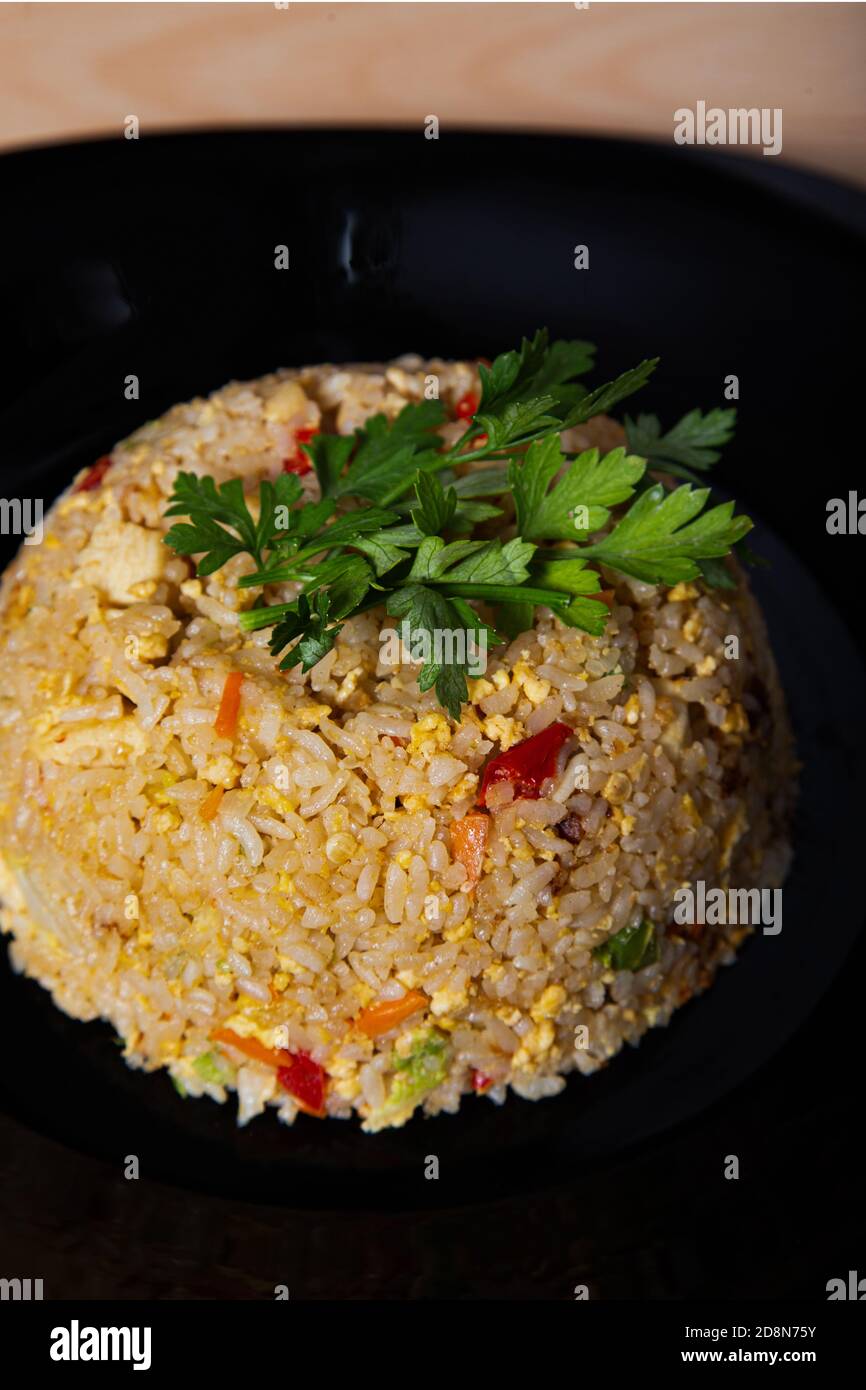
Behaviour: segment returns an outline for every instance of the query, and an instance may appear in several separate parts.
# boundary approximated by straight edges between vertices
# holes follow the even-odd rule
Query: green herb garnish
[[[415,1033],[408,1054],[394,1059],[394,1074],[385,1103],[368,1117],[365,1127],[374,1130],[403,1118],[407,1118],[425,1096],[445,1080],[448,1072],[449,1044],[442,1034],[434,1030]]]
[[[623,928],[592,951],[593,957],[609,968],[618,971],[636,971],[657,962],[659,955],[659,944],[654,925],[651,921],[645,918],[637,924]]]
[[[464,645],[443,654],[434,643],[437,634],[458,632],[491,645],[531,625],[536,607],[545,606],[566,624],[600,636],[610,613],[596,597],[602,585],[597,565],[655,585],[702,577],[710,586],[732,586],[723,559],[752,526],[727,503],[707,509],[708,488],[691,486],[716,460],[733,427],[734,410],[692,411],[664,435],[656,416],[626,417],[629,450],[564,452],[560,434],[612,407],[645,384],[657,363],[655,358],[592,390],[576,379],[592,367],[594,347],[581,341],[550,341],[543,330],[479,371],[482,389],[477,409],[464,437],[447,449],[436,432],[446,417],[438,400],[407,405],[392,422],[377,414],[351,436],[319,435],[303,446],[320,480],[321,500],[303,505],[301,483],[293,473],[260,484],[258,520],[253,519],[238,478],[218,487],[212,478],[179,473],[167,514],[189,518],[172,526],[164,539],[179,554],[198,556],[198,574],[208,575],[242,552],[251,555],[257,568],[237,581],[241,589],[295,582],[300,590],[288,603],[267,603],[263,596],[238,616],[242,631],[271,628],[270,648],[284,670],[298,664],[308,671],[328,653],[347,619],[379,604],[416,634],[431,638],[431,655],[419,674],[420,689],[434,687],[441,704],[459,720],[471,664]],[[489,539],[489,525],[513,505],[515,536]],[[645,475],[649,466],[690,479],[672,492]],[[473,604],[492,607],[495,624],[484,621]],[[470,473],[456,474],[468,462],[476,465]]]
[[[624,423],[630,449],[649,460],[650,464],[662,468],[673,475],[696,481],[695,472],[703,473],[719,460],[718,448],[729,442],[733,434],[736,421],[736,408],[717,408],[704,415],[698,410],[689,411],[668,433],[662,434],[660,420],[654,415],[638,415],[636,422],[626,415]]]
[[[211,1051],[199,1056],[193,1063],[193,1068],[198,1076],[206,1083],[217,1085],[227,1085],[231,1080],[231,1074],[218,1055]]]

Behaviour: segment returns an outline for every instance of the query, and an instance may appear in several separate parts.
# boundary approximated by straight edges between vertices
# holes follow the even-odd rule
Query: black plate
[[[409,1209],[504,1199],[513,1215],[526,1195],[605,1171],[616,1156],[636,1173],[653,1135],[695,1133],[694,1118],[760,1070],[805,1023],[838,972],[863,921],[857,811],[865,764],[860,727],[866,689],[861,661],[845,627],[862,605],[858,538],[826,535],[826,501],[857,486],[856,452],[837,423],[853,405],[863,287],[863,200],[855,193],[765,160],[748,161],[683,149],[550,137],[450,135],[434,143],[409,133],[268,131],[97,142],[5,156],[0,163],[4,204],[15,211],[0,229],[0,298],[10,355],[0,401],[5,494],[40,493],[48,503],[74,471],[177,399],[283,365],[399,354],[492,355],[544,322],[555,335],[588,337],[600,344],[598,380],[659,352],[663,360],[652,385],[627,408],[654,409],[668,422],[690,407],[721,404],[725,376],[739,377],[740,426],[717,479],[764,521],[755,543],[773,563],[754,574],[789,696],[806,772],[782,935],[755,939],[709,993],[606,1070],[544,1103],[470,1101],[459,1114],[370,1138],[351,1125],[302,1120],[290,1131],[268,1118],[237,1132],[229,1108],[178,1100],[165,1078],[126,1071],[105,1025],[72,1023],[31,983],[0,976],[0,1046],[17,1064],[2,1071],[3,1126],[48,1174],[74,1152],[117,1164],[119,1155],[137,1153],[148,1175],[188,1190],[292,1207]],[[140,400],[124,399],[124,379],[133,372],[141,380]],[[425,1155],[440,1159],[440,1182],[423,1180]],[[96,1184],[111,1170],[93,1161],[78,1169]],[[291,270],[274,270],[274,248],[288,244]],[[577,244],[589,246],[590,270],[572,268]]]

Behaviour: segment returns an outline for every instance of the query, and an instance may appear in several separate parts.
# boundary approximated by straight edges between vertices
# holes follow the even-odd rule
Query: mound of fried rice
[[[333,650],[309,673],[278,671],[264,632],[243,635],[236,618],[261,592],[234,587],[253,562],[243,555],[205,580],[163,543],[166,505],[178,470],[244,479],[250,493],[297,455],[298,432],[312,427],[348,433],[378,410],[393,417],[434,372],[448,410],[478,385],[475,365],[405,357],[388,366],[320,367],[280,372],[176,407],[117,446],[98,486],[85,476],[51,510],[42,544],[24,546],[4,577],[0,610],[0,888],[13,965],[39,981],[70,1016],[111,1020],[134,1067],[167,1068],[181,1093],[224,1101],[234,1089],[242,1124],[271,1105],[290,1123],[300,1107],[269,1063],[213,1038],[217,1029],[310,1058],[327,1075],[325,1110],[332,1117],[361,1116],[368,1131],[404,1122],[414,1110],[454,1112],[473,1091],[501,1103],[509,1090],[532,1100],[557,1094],[572,1069],[589,1075],[708,984],[750,928],[673,922],[673,895],[680,885],[775,888],[786,873],[794,763],[789,728],[762,620],[741,573],[736,591],[654,587],[603,572],[614,596],[605,635],[594,639],[540,610],[534,627],[492,653],[457,724],[417,684],[418,666],[381,663],[382,610],[348,620]],[[453,851],[452,825],[475,808],[485,760],[559,720],[574,729],[557,774],[538,797],[514,800],[510,784],[495,787],[486,855],[477,885]],[[596,949],[626,926],[653,922],[659,959],[639,970],[614,970]],[[374,1038],[357,1026],[363,1010],[414,990],[424,995],[423,1009]],[[237,732],[221,737],[213,725],[228,673],[244,674]],[[621,444],[621,426],[603,416],[565,437],[570,448]],[[434,1059],[422,1095],[394,1084],[420,1049]],[[214,816],[201,811],[214,786],[225,789]],[[455,418],[441,433],[451,441],[467,426]],[[739,659],[726,659],[724,640],[739,638]],[[314,473],[302,483],[316,497]]]

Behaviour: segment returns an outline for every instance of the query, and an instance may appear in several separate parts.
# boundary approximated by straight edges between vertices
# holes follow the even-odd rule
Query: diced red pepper
[[[296,447],[293,455],[283,461],[282,471],[303,476],[310,472],[312,468],[312,464],[308,456],[301,446],[310,442],[319,432],[318,426],[302,426],[296,431],[295,440]]]
[[[219,1028],[211,1035],[214,1040],[232,1047],[258,1062],[276,1068],[278,1081],[295,1100],[301,1110],[321,1118],[325,1112],[324,1105],[328,1073],[305,1052],[293,1053],[285,1049],[269,1049],[254,1037],[243,1037],[229,1029]]]
[[[472,1071],[471,1082],[473,1090],[478,1094],[482,1094],[491,1088],[494,1083],[492,1079],[476,1069]]]
[[[92,490],[100,485],[105,474],[112,465],[112,459],[108,454],[98,460],[75,486],[74,493]]]
[[[479,409],[480,400],[478,395],[474,392],[468,392],[459,399],[455,407],[455,414],[457,419],[470,421]],[[488,442],[488,434],[480,433],[472,438],[469,442],[480,447]]]
[[[284,460],[282,466],[282,473],[294,473],[300,477],[304,476],[311,471],[312,466],[307,456],[301,453],[297,453],[291,457]]]
[[[278,1081],[304,1111],[318,1117],[325,1115],[325,1098],[327,1075],[322,1067],[306,1052],[284,1053],[290,1060],[277,1071]]]
[[[487,794],[491,786],[506,781],[513,785],[515,799],[522,798],[535,799],[539,797],[542,783],[556,773],[559,754],[563,746],[572,735],[573,729],[561,722],[554,722],[540,733],[525,740],[490,760],[484,770],[478,801],[478,805],[485,806]]]

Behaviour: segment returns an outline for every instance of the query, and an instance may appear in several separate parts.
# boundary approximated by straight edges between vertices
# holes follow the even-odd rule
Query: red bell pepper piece
[[[92,490],[99,486],[105,474],[112,465],[112,458],[107,454],[99,459],[76,485],[74,489],[75,493]]]
[[[493,1079],[487,1076],[480,1071],[476,1069],[472,1071],[471,1084],[474,1091],[478,1094],[482,1094],[491,1088],[493,1084]]]
[[[312,468],[312,464],[308,456],[300,446],[309,442],[319,431],[316,426],[302,426],[296,431],[295,442],[296,446],[294,454],[282,462],[282,471],[303,476],[310,472]]]
[[[479,404],[479,398],[477,394],[473,392],[468,392],[458,400],[455,406],[455,412],[456,418],[464,420],[471,420],[477,411]]]
[[[323,1117],[325,1113],[324,1105],[328,1074],[304,1051],[293,1053],[285,1049],[269,1049],[254,1037],[245,1038],[231,1030],[219,1028],[212,1035],[214,1040],[232,1047],[256,1061],[276,1068],[278,1081],[295,1100],[300,1109],[317,1117]]]
[[[325,1112],[325,1096],[327,1075],[322,1067],[314,1061],[308,1053],[303,1051],[295,1053],[284,1053],[288,1060],[277,1072],[278,1081],[289,1094],[295,1099],[301,1109],[317,1117],[323,1116]]]
[[[563,746],[572,735],[574,730],[562,722],[554,722],[540,733],[525,740],[490,760],[484,770],[478,801],[478,805],[485,806],[487,794],[491,786],[504,781],[513,783],[515,799],[523,798],[534,799],[539,798],[542,782],[556,773],[559,754]]]
[[[480,402],[478,395],[473,392],[468,392],[456,403],[455,414],[458,419],[470,421],[478,410]],[[488,442],[488,434],[480,433],[472,438],[469,442],[474,445],[481,447]]]

